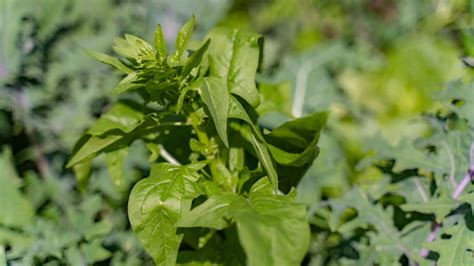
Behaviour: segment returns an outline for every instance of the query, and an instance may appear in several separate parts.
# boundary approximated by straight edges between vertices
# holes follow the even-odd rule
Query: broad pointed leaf
[[[130,195],[128,206],[129,218],[134,231],[145,248],[152,257],[157,265],[174,265],[176,261],[178,249],[183,236],[177,233],[177,222],[182,214],[187,212],[190,208],[192,199],[196,197],[202,192],[196,181],[199,179],[198,170],[206,165],[202,164],[196,164],[184,166],[178,166],[167,163],[161,163],[152,165],[150,176],[138,182],[134,187]]]
[[[190,227],[200,226],[218,229],[224,228],[230,219],[236,220],[240,242],[246,253],[249,265],[300,265],[308,247],[310,238],[309,226],[306,220],[306,210],[303,204],[295,203],[293,196],[283,196],[275,195],[268,179],[262,178],[252,187],[248,198],[235,194],[213,195],[205,202],[189,212],[179,221],[179,226]]]
[[[134,126],[129,128],[125,127],[126,131],[130,131],[126,134],[120,130],[115,130],[111,129],[110,131],[98,136],[91,136],[90,134],[86,134],[79,140],[74,149],[72,157],[66,166],[68,168],[73,166],[78,163],[82,162],[84,160],[91,159],[101,152],[121,148],[122,146],[132,142],[137,139],[141,138],[151,133],[155,133],[159,130],[161,126],[154,117],[149,115]]]
[[[261,46],[260,36],[253,34],[244,33],[236,30],[231,32],[221,29],[213,31],[209,36],[212,40],[209,52],[210,75],[222,78],[227,81],[228,90],[234,94],[241,97],[251,105],[255,107],[259,104],[259,95],[255,84],[256,70],[258,69]]]

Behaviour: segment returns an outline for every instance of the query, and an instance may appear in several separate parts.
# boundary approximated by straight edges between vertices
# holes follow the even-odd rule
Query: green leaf
[[[232,118],[239,119],[246,122],[251,126],[254,131],[258,131],[257,127],[255,127],[255,125],[247,112],[240,102],[236,99],[234,95],[230,95],[229,108],[229,118]]]
[[[304,257],[309,246],[310,234],[310,229],[306,219],[306,208],[301,204],[293,202],[293,198],[269,194],[267,188],[266,192],[260,191],[251,192],[248,201],[242,201],[235,205],[231,205],[230,207],[237,222],[239,238],[247,256],[249,265],[274,265],[278,264],[287,265],[299,265]],[[269,189],[270,185],[266,178],[262,180],[267,183]],[[257,181],[256,185],[260,185]]]
[[[136,124],[132,124],[135,120],[131,112],[130,115],[122,120],[114,121],[111,115],[97,122],[99,125],[91,132],[96,134],[103,133],[98,136],[92,136],[89,134],[85,134],[78,142],[75,147],[71,158],[66,167],[69,168],[87,159],[91,159],[101,152],[115,149],[132,142],[137,139],[144,137],[148,134],[157,132],[161,126],[153,115],[147,115]]]
[[[325,126],[327,118],[327,113],[314,113],[308,116],[292,120],[276,128],[269,134],[265,136],[267,142],[270,150],[275,160],[280,164],[287,166],[293,166],[300,167],[308,163],[312,163],[316,157],[318,153],[317,143],[322,129]]]
[[[358,187],[354,187],[353,189],[345,194],[343,198],[337,199],[331,201],[331,207],[335,209],[356,208],[358,216],[348,223],[342,225],[339,231],[345,231],[344,227],[350,227],[350,224],[354,224],[358,227],[366,227],[370,225],[374,227],[375,231],[370,235],[371,245],[374,245],[380,256],[392,260],[397,260],[400,256],[405,255],[411,260],[416,261],[420,261],[419,253],[422,247],[420,246],[415,246],[405,238],[403,238],[402,233],[395,227],[393,219],[393,209],[389,206],[386,210],[379,204],[374,204],[368,194]]]
[[[97,262],[102,261],[112,256],[111,252],[102,247],[101,239],[96,239],[90,242],[81,244],[80,249],[87,262],[87,264],[91,265]]]
[[[192,70],[198,66],[201,62],[204,54],[207,50],[210,42],[209,38],[205,43],[188,58],[184,64],[182,73],[182,77],[186,78],[191,72]]]
[[[125,39],[119,38],[115,40],[116,45],[113,46],[113,50],[119,54],[127,58],[133,62],[137,63],[141,63],[143,61],[151,61],[155,60],[155,52],[152,46],[141,38],[129,34],[125,34]]]
[[[430,214],[434,214],[437,222],[441,223],[446,216],[451,213],[453,209],[460,205],[460,202],[454,200],[446,195],[443,196],[443,197],[431,199],[427,202],[415,203],[404,204],[400,206],[403,211],[410,212],[416,212]]]
[[[114,88],[114,94],[118,95],[119,94],[142,87],[142,85],[135,83],[138,81],[138,77],[137,72],[131,72],[119,82],[118,86]]]
[[[251,142],[255,150],[260,162],[263,166],[267,173],[270,182],[272,186],[274,191],[277,192],[278,190],[278,175],[273,164],[272,158],[265,142],[262,141],[253,134],[252,133],[252,137]]]
[[[5,254],[5,248],[2,243],[1,245],[0,243],[0,264],[3,265],[7,265],[7,262]]]
[[[166,62],[167,56],[168,58],[168,53],[164,36],[163,31],[161,25],[158,24],[155,31],[154,36],[154,43],[157,53],[156,57],[159,62]]]
[[[34,213],[33,207],[26,197],[19,191],[20,184],[13,180],[19,180],[16,171],[12,164],[12,155],[10,149],[4,149],[0,155],[0,169],[2,169],[2,174],[0,174],[0,225],[17,228],[20,228],[29,224],[32,220]]]
[[[10,246],[10,250],[8,251],[8,255],[18,257],[24,255],[25,247],[28,247],[34,244],[36,240],[30,235],[25,234],[16,230],[11,230],[6,228],[2,226],[0,229],[0,243],[4,244],[8,244]]]
[[[300,265],[308,247],[310,238],[310,233],[306,218],[306,209],[302,204],[294,203],[294,197],[274,195],[270,183],[267,178],[262,178],[252,187],[248,198],[235,194],[213,195],[205,202],[184,215],[180,221],[178,226],[187,227],[208,227],[216,229],[224,229],[230,219],[234,219],[237,224],[239,238],[248,260],[248,265]]]
[[[326,123],[328,113],[321,112],[312,114],[308,116],[292,120],[276,128],[269,134],[265,135],[265,139],[268,144],[268,148],[273,158],[277,163],[277,167],[279,187],[284,193],[290,191],[291,187],[296,186],[317,157],[319,153],[318,143],[321,132]]]
[[[148,162],[154,162],[159,158],[160,154],[160,145],[154,142],[150,141],[147,141],[145,142],[146,146],[150,152],[150,156],[149,157]]]
[[[206,165],[201,163],[182,166],[178,166],[167,163],[152,164],[150,176],[138,182],[134,187],[130,195],[128,206],[129,218],[133,229],[143,245],[158,265],[174,265],[176,261],[178,249],[183,236],[177,233],[177,222],[180,216],[185,213],[190,209],[192,199],[202,193],[200,188],[197,183],[199,177],[198,170]]]
[[[128,133],[135,129],[138,124],[143,121],[144,117],[144,113],[140,110],[141,108],[136,104],[132,102],[128,101],[119,101],[113,106],[104,114],[91,126],[87,132],[91,135],[101,135],[105,133],[110,130],[118,129],[125,133]]]
[[[246,122],[251,129],[251,132],[244,126],[240,128],[242,135],[247,141],[251,143],[260,162],[264,168],[275,192],[278,190],[278,175],[276,171],[269,151],[266,143],[260,131],[254,124],[250,118],[247,112],[240,102],[233,96],[231,96],[229,111],[229,118],[233,118],[242,120]]]
[[[176,42],[176,49],[175,53],[171,56],[169,60],[172,65],[175,65],[179,63],[187,45],[190,39],[195,23],[195,16],[193,15],[183,26],[180,30],[177,37]]]
[[[237,148],[231,147],[229,150],[229,170],[232,172],[236,171],[237,172],[238,172],[244,169],[245,163],[245,152],[243,148]]]
[[[461,81],[452,82],[452,83],[448,85],[448,88],[442,91],[435,93],[435,97],[439,100],[443,100],[448,110],[454,112],[462,118],[467,120],[469,125],[474,128],[474,82],[469,83]],[[457,100],[458,102],[454,101]]]
[[[466,223],[462,220],[463,221],[453,226],[446,229],[442,229],[443,234],[451,236],[449,239],[444,239],[439,237],[434,241],[430,243],[426,243],[424,246],[430,250],[438,252],[440,256],[437,262],[437,265],[471,265],[474,260],[473,259],[470,250],[472,250],[474,246],[474,231],[472,231]],[[472,223],[472,218],[467,220]]]
[[[91,160],[83,160],[82,162],[78,163],[73,166],[73,170],[75,175],[78,188],[82,191],[85,191],[92,171],[92,164]]]
[[[78,149],[76,153],[74,153],[72,157],[66,166],[68,168],[69,168],[87,159],[91,159],[106,148],[114,144],[123,139],[123,135],[107,135],[102,137],[98,136],[87,136],[89,137],[85,143]]]
[[[227,87],[230,92],[242,98],[255,108],[259,103],[259,94],[255,84],[256,71],[258,67],[261,47],[261,40],[259,35],[246,33],[241,32],[237,30],[230,32],[227,30],[220,29],[212,32],[209,36],[212,40],[209,51],[210,75],[222,78],[227,81]]]
[[[124,189],[126,184],[125,170],[124,163],[125,165],[125,160],[128,154],[128,147],[124,147],[122,148],[106,152],[105,155],[105,161],[109,172],[112,178],[113,183],[116,187],[120,189]]]
[[[217,230],[221,230],[229,226],[229,220],[225,218],[229,216],[229,206],[232,201],[240,199],[238,195],[231,193],[227,193],[222,195],[214,195],[200,205],[196,207],[182,217],[178,223],[178,227],[203,227],[212,228]]]
[[[116,58],[102,53],[87,49],[85,49],[86,53],[91,56],[103,63],[104,63],[111,66],[124,73],[129,74],[134,71],[123,63],[123,62]]]
[[[225,82],[221,79],[217,78],[203,78],[202,83],[198,90],[204,103],[207,107],[216,127],[217,132],[224,144],[228,147],[227,126],[228,113],[229,103],[229,94],[226,88]]]
[[[200,86],[202,85],[200,81],[196,81],[183,89],[182,90],[178,99],[176,106],[176,114],[180,114],[179,113],[182,109],[184,102],[186,96],[189,91],[197,91]]]

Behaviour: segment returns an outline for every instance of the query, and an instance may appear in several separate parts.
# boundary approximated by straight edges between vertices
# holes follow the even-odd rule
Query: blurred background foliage
[[[197,29],[193,38],[196,44],[215,26],[233,27],[260,33],[266,38],[263,66],[257,80],[265,101],[259,108],[262,126],[273,127],[293,117],[298,117],[314,111],[329,110],[331,114],[328,126],[321,138],[319,158],[303,179],[298,189],[298,198],[308,205],[314,240],[305,263],[315,265],[344,264],[343,256],[350,257],[353,251],[342,234],[329,229],[332,220],[320,207],[328,205],[328,199],[339,198],[351,192],[351,187],[372,183],[383,178],[384,174],[377,165],[367,163],[367,156],[378,150],[383,154],[383,147],[433,134],[433,126],[420,117],[420,113],[435,112],[440,105],[433,95],[439,95],[447,82],[453,79],[468,85],[474,72],[464,67],[460,58],[474,56],[474,2],[467,0],[414,1],[410,0],[259,0],[136,0],[42,0],[0,0],[0,264],[5,261],[12,265],[146,265],[152,263],[132,233],[126,215],[127,196],[131,186],[146,174],[147,153],[143,143],[135,143],[130,153],[125,171],[128,182],[124,188],[114,187],[102,160],[96,161],[94,175],[85,191],[78,190],[73,174],[64,167],[74,143],[86,127],[108,107],[112,101],[111,92],[121,76],[87,56],[82,48],[110,53],[114,38],[128,32],[150,41],[155,24],[161,23],[168,43],[173,43],[180,25],[194,13],[197,18]]]

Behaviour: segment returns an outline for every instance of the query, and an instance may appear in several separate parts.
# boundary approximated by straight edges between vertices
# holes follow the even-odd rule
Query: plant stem
[[[419,178],[415,178],[415,184],[419,193],[421,197],[424,202],[428,202],[428,197],[425,190],[424,189],[420,181],[419,182]]]
[[[181,165],[183,165],[176,159],[165,149],[163,145],[159,145],[160,152],[160,156],[161,156],[168,162],[172,164],[180,166]]]
[[[432,227],[431,231],[426,240],[426,242],[431,242],[435,240],[437,234],[441,227],[441,224],[435,222],[434,226]],[[422,248],[420,252],[420,256],[421,256],[426,258],[428,256],[429,252],[429,250],[425,248]]]
[[[470,165],[468,170],[466,174],[459,184],[456,186],[455,190],[452,195],[452,199],[457,199],[462,193],[464,190],[470,183],[474,176],[474,141],[471,145],[470,150]]]
[[[457,186],[455,189],[455,190],[452,195],[453,200],[454,199],[457,199],[462,193],[467,186],[468,186],[472,179],[474,174],[474,167],[471,167],[471,168],[461,181]]]
[[[474,143],[472,143],[470,149],[470,165],[466,175],[463,178],[457,185],[456,183],[455,189],[452,195],[452,198],[456,200],[462,194],[465,189],[470,183],[474,177]],[[441,227],[441,224],[435,222],[435,224],[432,229],[426,241],[427,242],[431,242],[435,240],[437,232],[438,232]],[[424,248],[423,248],[420,253],[421,256],[424,257],[428,256],[429,252],[430,251]]]

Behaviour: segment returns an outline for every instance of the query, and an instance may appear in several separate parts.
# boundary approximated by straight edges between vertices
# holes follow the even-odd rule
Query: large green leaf
[[[227,87],[230,92],[241,97],[251,105],[255,107],[259,104],[259,94],[255,84],[256,71],[258,67],[261,47],[261,41],[260,36],[253,34],[245,33],[237,30],[233,31],[219,29],[212,32],[209,36],[212,40],[209,51],[210,75],[219,77],[227,81]]]
[[[160,126],[150,126],[146,127],[141,127],[129,134],[117,133],[116,132],[107,134],[103,136],[95,136],[85,135],[86,141],[78,147],[76,152],[72,156],[66,167],[69,168],[77,164],[89,159],[93,158],[103,151],[108,152],[113,150],[122,148],[137,139],[155,131],[155,132],[159,130]]]
[[[306,218],[306,211],[304,205],[294,202],[294,196],[283,196],[275,195],[268,179],[262,178],[251,188],[248,198],[235,194],[213,195],[205,202],[184,215],[180,221],[178,226],[187,227],[208,227],[218,229],[224,229],[228,223],[229,219],[234,219],[237,224],[239,238],[248,260],[248,265],[299,265],[305,254],[309,244],[310,233]]]
[[[128,206],[129,218],[133,229],[136,234],[145,248],[153,258],[157,265],[174,265],[176,261],[178,249],[183,236],[177,232],[177,222],[180,216],[191,208],[191,200],[202,193],[200,188],[197,183],[199,177],[198,170],[206,165],[200,163],[183,166],[178,166],[167,163],[152,164],[150,176],[138,182],[134,187],[130,195]]]
[[[217,78],[204,78],[200,81],[202,86],[199,86],[198,90],[204,103],[207,107],[216,127],[217,132],[219,136],[225,145],[228,146],[227,128],[227,124],[229,103],[229,94],[227,90],[225,82],[221,79]]]

